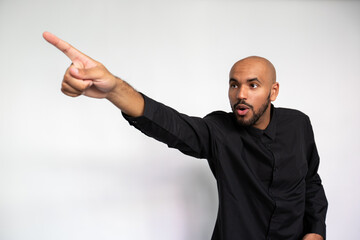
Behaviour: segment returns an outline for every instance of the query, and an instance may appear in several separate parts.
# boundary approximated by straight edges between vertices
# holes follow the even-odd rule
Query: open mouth
[[[249,112],[250,108],[247,106],[243,104],[240,104],[236,106],[236,111],[238,115],[243,116],[247,114]]]

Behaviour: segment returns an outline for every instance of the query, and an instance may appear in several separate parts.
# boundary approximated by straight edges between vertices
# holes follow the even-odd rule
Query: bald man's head
[[[230,73],[230,75],[232,71],[236,71],[239,68],[244,68],[253,69],[253,71],[257,71],[259,75],[260,74],[263,74],[264,78],[265,76],[267,78],[263,80],[269,80],[269,84],[270,82],[272,84],[276,82],[276,72],[275,68],[271,62],[267,59],[262,57],[256,56],[250,56],[236,62],[231,69]]]
[[[276,81],[276,72],[272,63],[268,60],[262,57],[255,56],[251,56],[240,60],[233,65],[230,71],[229,78],[229,99],[234,113],[240,125],[245,126],[253,126],[257,128],[264,129],[266,128],[270,121],[270,116],[271,108],[270,110],[271,101],[274,101],[278,95],[279,85]]]

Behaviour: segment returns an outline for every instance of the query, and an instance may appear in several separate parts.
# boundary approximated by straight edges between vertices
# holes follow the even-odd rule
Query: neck
[[[270,102],[266,110],[262,116],[259,119],[253,126],[253,127],[261,130],[265,130],[269,124],[271,119],[271,104]]]

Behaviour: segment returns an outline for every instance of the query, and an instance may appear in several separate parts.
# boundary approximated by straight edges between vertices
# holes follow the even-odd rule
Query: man
[[[295,110],[276,108],[270,103],[277,98],[279,90],[274,66],[264,58],[254,56],[243,59],[234,64],[230,72],[229,81],[229,98],[232,109],[232,113],[214,112],[203,118],[189,117],[151,99],[135,90],[123,80],[114,76],[100,63],[85,55],[52,34],[45,32],[43,35],[46,40],[62,51],[72,60],[72,64],[66,71],[62,85],[63,94],[74,97],[81,95],[97,98],[106,98],[121,110],[129,123],[148,135],[191,156],[208,159],[209,165],[216,179],[219,193],[219,210],[212,240],[255,240],[259,239],[296,240],[312,240],[325,239],[325,220],[327,208],[327,202],[318,172],[319,159],[309,118],[301,112]]]

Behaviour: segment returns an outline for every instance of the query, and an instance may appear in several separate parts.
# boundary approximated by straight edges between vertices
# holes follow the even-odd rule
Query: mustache
[[[244,105],[248,106],[251,110],[253,110],[253,106],[250,104],[244,101],[246,100],[242,99],[240,100],[236,103],[233,105],[233,109],[236,109],[237,106],[241,104]]]

